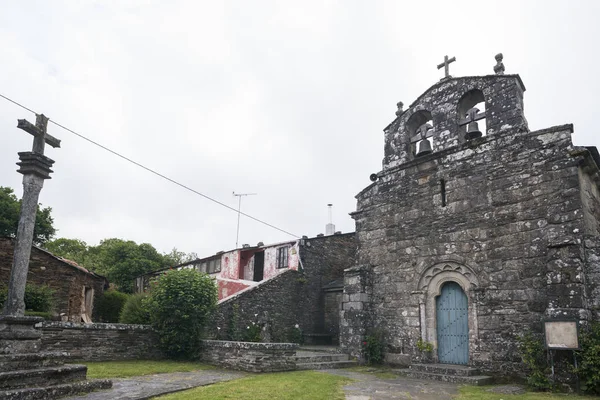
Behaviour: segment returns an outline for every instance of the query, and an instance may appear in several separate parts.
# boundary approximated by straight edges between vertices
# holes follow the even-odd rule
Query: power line
[[[79,137],[84,140],[105,150],[120,158],[125,160],[151,173],[172,183],[206,199],[244,216],[249,218],[262,224],[279,231],[299,239],[299,236],[250,215],[242,212],[196,190],[148,167],[121,154],[93,140],[88,138],[77,132],[51,119],[50,118],[49,122]],[[31,109],[7,97],[0,93],[0,97],[32,113],[37,115],[37,113]]]

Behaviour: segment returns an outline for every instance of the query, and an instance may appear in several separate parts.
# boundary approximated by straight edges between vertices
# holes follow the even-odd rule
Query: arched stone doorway
[[[447,363],[468,364],[471,355],[476,349],[476,343],[478,343],[477,310],[473,290],[479,287],[479,282],[473,270],[466,266],[453,261],[435,264],[423,271],[415,294],[419,294],[421,338],[433,345],[435,361]],[[460,299],[460,304],[456,313],[448,315],[449,308],[456,307],[456,299]],[[446,320],[438,314],[438,309],[446,313]],[[448,323],[454,321],[454,325],[449,328]],[[461,338],[451,335],[461,335]],[[440,342],[447,339],[446,343]],[[437,307],[441,303],[442,308]],[[455,347],[452,351],[447,350]],[[439,332],[444,333],[439,336]],[[445,300],[444,295],[448,296]]]

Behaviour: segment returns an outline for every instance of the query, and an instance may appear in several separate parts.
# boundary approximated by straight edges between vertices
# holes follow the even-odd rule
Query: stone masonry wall
[[[83,298],[82,294],[85,287],[93,288],[95,297],[102,294],[106,282],[104,278],[92,275],[64,262],[44,251],[33,246],[31,254],[27,282],[39,285],[46,285],[55,290],[55,314],[63,313],[72,321],[81,322],[81,309]],[[13,260],[13,250],[14,246],[12,240],[8,238],[0,238],[0,282],[8,283]]]
[[[593,315],[593,319],[596,321],[600,321],[600,237],[596,236],[587,236],[585,240],[586,264],[586,281],[588,285],[587,290],[587,295],[589,300],[588,304]]]
[[[303,307],[302,311],[306,316],[303,326],[304,333],[324,333],[331,334],[334,341],[337,341],[338,329],[326,331],[325,326],[325,294],[323,287],[335,280],[341,280],[344,276],[344,270],[355,265],[356,248],[357,248],[355,233],[346,233],[301,240],[300,254],[305,282],[302,287]]]
[[[445,262],[452,263],[448,268],[466,274],[471,288],[467,295],[474,314],[469,315],[470,363],[491,370],[507,372],[521,368],[515,341],[517,335],[529,329],[541,331],[541,321],[549,316],[585,320],[590,318],[583,278],[584,253],[582,245],[584,226],[577,159],[570,156],[572,127],[567,125],[529,133],[520,128],[510,129],[436,152],[382,172],[379,180],[358,195],[357,212],[353,214],[357,226],[358,263],[372,266],[373,283],[371,303],[374,325],[385,329],[388,351],[406,352],[415,359],[419,355],[415,345],[419,337],[435,343],[436,334],[426,302],[432,294],[419,284],[432,281],[430,274],[441,273]],[[440,272],[430,268],[439,264]],[[442,179],[446,194],[441,193]]]
[[[356,358],[360,361],[365,359],[363,342],[366,338],[367,333],[369,328],[373,327],[372,308],[373,304],[371,303],[373,286],[371,268],[367,265],[362,265],[349,268],[344,271],[344,288],[342,298],[342,305],[340,313],[340,348],[346,353]]]
[[[162,357],[159,347],[158,337],[150,326],[121,324],[89,324],[65,322],[42,322],[38,328],[42,330],[42,351],[60,351],[70,353],[70,358],[74,360],[95,361],[123,360],[132,359],[157,359]]]
[[[303,282],[302,274],[293,270],[288,270],[274,278],[237,294],[219,303],[217,310],[207,331],[207,336],[222,339],[231,339],[244,340],[246,333],[246,328],[267,319],[269,334],[272,342],[288,342],[292,331],[296,324],[303,326],[302,314],[303,300],[301,295]],[[239,337],[228,337],[232,330],[232,321],[239,333]]]
[[[298,345],[290,343],[257,343],[226,341],[204,340],[202,343],[202,351],[200,360],[220,367],[227,368],[249,372],[275,372],[295,370],[296,364],[294,359]]]

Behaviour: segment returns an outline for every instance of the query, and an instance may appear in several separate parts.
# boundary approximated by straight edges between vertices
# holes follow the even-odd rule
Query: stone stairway
[[[107,380],[86,380],[87,370],[86,365],[69,365],[63,363],[68,353],[54,352],[40,352],[40,340],[41,332],[34,329],[33,325],[42,319],[34,317],[17,317],[1,316],[0,321],[0,399],[7,400],[30,400],[53,399],[78,393],[110,388],[113,382]]]
[[[409,377],[414,378],[432,380],[455,383],[461,383],[478,386],[491,384],[494,379],[490,376],[481,375],[480,371],[476,368],[463,365],[439,364],[411,364],[408,370],[405,374]]]
[[[334,369],[351,367],[357,365],[357,361],[350,360],[348,354],[341,354],[338,348],[331,346],[302,346],[296,353],[295,359],[297,370],[303,370],[326,369]]]

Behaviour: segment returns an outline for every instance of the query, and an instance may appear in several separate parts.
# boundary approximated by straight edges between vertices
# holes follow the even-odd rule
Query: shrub
[[[430,353],[433,351],[433,347],[432,343],[425,341],[422,340],[422,338],[419,338],[416,344],[416,345],[419,350],[420,351],[426,353]]]
[[[238,341],[242,340],[242,335],[239,328],[239,321],[240,317],[239,304],[237,303],[232,304],[231,312],[229,315],[228,327],[227,332],[227,339],[233,341]]]
[[[582,330],[580,337],[580,345],[581,349],[577,355],[579,360],[577,372],[582,383],[583,383],[585,393],[600,395],[600,323],[594,323],[586,330]]]
[[[113,290],[108,290],[103,293],[96,301],[94,309],[95,319],[100,322],[111,323],[115,323],[119,321],[119,316],[123,307],[129,296],[128,294]]]
[[[304,340],[304,336],[303,333],[298,324],[297,324],[290,330],[289,335],[289,340],[292,344],[293,343],[303,344]]]
[[[50,313],[54,305],[54,290],[45,285],[26,284],[24,300],[26,310],[36,312]],[[0,309],[3,306],[8,294],[8,288],[3,286],[0,290]]]
[[[366,337],[363,343],[365,350],[366,360],[369,365],[382,364],[384,356],[384,349],[383,334],[378,330],[372,330]]]
[[[150,324],[150,315],[148,309],[147,303],[149,296],[147,293],[140,293],[129,296],[122,309],[119,318],[119,323],[132,324]]]
[[[537,390],[547,390],[552,389],[552,384],[549,379],[548,376],[550,372],[547,360],[545,348],[542,339],[537,337],[530,332],[527,332],[518,338],[520,355],[529,372],[527,376],[527,382],[530,387]]]
[[[245,334],[244,340],[248,342],[261,342],[261,328],[259,324],[255,322],[251,322],[251,324],[247,326]]]
[[[184,269],[169,271],[154,282],[150,298],[147,302],[152,324],[159,336],[160,343],[167,356],[174,358],[195,358],[199,355],[201,336],[205,326],[216,306],[218,297],[215,282],[210,276],[195,270]]]
[[[39,286],[31,284],[27,284],[25,291],[25,306],[27,310],[38,312],[45,312],[47,313],[51,311],[54,305],[54,290],[44,284]]]

